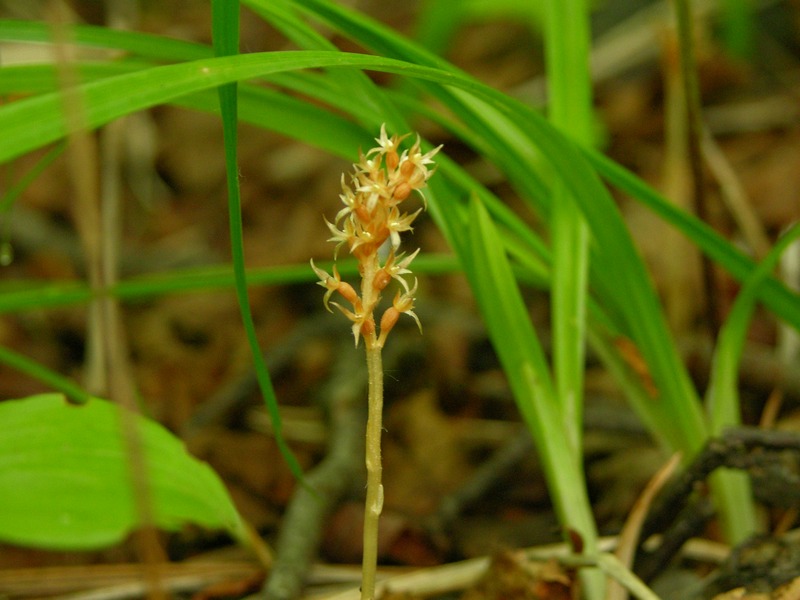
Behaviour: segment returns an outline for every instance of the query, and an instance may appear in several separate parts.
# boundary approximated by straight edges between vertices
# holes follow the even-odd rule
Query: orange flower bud
[[[373,286],[376,290],[381,291],[388,285],[391,280],[391,275],[384,269],[382,269],[377,272],[373,281]]]
[[[360,331],[362,336],[366,338],[374,333],[375,329],[374,321],[370,320],[365,320],[361,325]]]
[[[349,283],[345,282],[339,282],[338,286],[336,290],[344,298],[348,301],[355,307],[360,301],[358,295],[354,289]]]
[[[371,221],[371,216],[365,205],[358,205],[354,211],[358,219],[363,223],[367,223]]]
[[[397,322],[401,313],[397,309],[392,306],[385,310],[380,322],[381,338],[384,338],[391,330]]]
[[[399,156],[395,150],[390,150],[385,156],[386,166],[391,170],[395,169],[399,163]]]
[[[393,194],[394,200],[401,201],[405,199],[410,195],[412,191],[412,187],[406,182],[400,182],[395,188]]]

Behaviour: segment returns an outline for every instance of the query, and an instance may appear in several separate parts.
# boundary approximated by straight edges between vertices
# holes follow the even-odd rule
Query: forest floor
[[[395,333],[387,349],[384,454],[385,501],[380,544],[382,575],[396,578],[395,598],[431,597],[434,582],[452,577],[454,589],[437,591],[438,597],[477,599],[573,598],[575,573],[556,561],[531,559],[519,549],[539,548],[539,558],[563,540],[537,460],[464,278],[453,274],[421,278],[417,312],[425,327],[421,337],[410,319]],[[273,544],[297,484],[277,451],[256,386],[233,290],[172,295],[123,305],[133,375],[148,414],[185,438],[189,449],[221,474],[243,516]],[[800,36],[800,6],[786,1],[759,12],[758,53],[750,65],[728,58],[705,20],[697,20],[700,82],[718,165],[706,174],[710,224],[723,234],[761,252],[800,214]],[[229,261],[221,128],[215,116],[161,106],[130,124],[132,142],[153,141],[154,147],[132,144],[125,195],[122,276]],[[347,321],[323,311],[321,289],[312,283],[251,289],[251,304],[282,409],[285,436],[307,471],[325,459],[340,418],[364,419],[360,404],[366,384],[362,350],[354,350]],[[676,118],[671,29],[663,17],[607,30],[598,45],[595,94],[603,150],[684,207],[691,195],[680,118]],[[323,217],[337,213],[340,175],[351,168],[344,161],[268,132],[241,126],[241,174],[247,263],[255,267],[305,263],[333,256]],[[600,532],[612,544],[646,484],[669,459],[651,440],[596,357],[589,356],[586,381],[586,472]],[[789,531],[797,527],[797,492],[792,501],[763,509],[774,536],[730,556],[712,519],[648,581],[662,598],[709,597],[749,583],[768,595],[800,574],[800,547]],[[645,208],[621,197],[618,202],[647,261],[699,390],[707,384],[711,344],[696,253]],[[16,259],[3,269],[3,279],[73,280],[84,276],[73,220],[67,164],[60,159],[27,189],[9,222]],[[137,560],[131,543],[100,553],[53,553],[0,546],[0,597],[68,596],[95,587],[113,590],[133,577],[127,565]],[[485,82],[533,103],[542,103],[542,48],[538,33],[515,20],[466,23],[445,53],[454,63]],[[785,371],[776,351],[780,334],[773,317],[759,311],[752,326],[740,373],[745,422],[790,432],[800,429],[798,369]],[[162,538],[175,570],[166,569],[165,579],[197,576],[177,597],[242,597],[257,591],[266,577],[255,562],[217,536],[194,530]],[[363,493],[362,462],[355,442],[350,480],[321,523],[319,553],[308,575],[308,597],[324,597],[358,584]],[[79,306],[0,316],[0,343],[80,381],[85,363],[87,310]],[[205,4],[162,2],[142,13],[142,29],[208,42],[210,25]],[[422,124],[423,132],[513,206],[520,203],[498,170],[467,147]],[[41,383],[0,366],[0,398],[18,398],[46,390]],[[242,49],[261,50],[285,47],[273,31],[244,16]],[[429,216],[422,215],[409,242],[427,252],[449,251]],[[373,1],[365,10],[402,31],[413,30],[415,2],[396,13]],[[546,341],[549,312],[547,293],[525,290],[535,324]],[[719,271],[715,291],[724,310],[736,295],[736,282]],[[767,503],[795,484],[800,474],[787,466],[788,481],[765,480],[775,486]],[[734,193],[746,198],[748,209],[735,218],[727,200]],[[218,568],[213,577],[191,571],[199,557]],[[83,18],[100,23],[92,2],[79,3]],[[356,399],[351,415],[336,414],[343,399]],[[435,569],[471,558],[458,573]],[[800,460],[788,450],[780,456],[796,468]],[[756,233],[742,236],[740,216]]]

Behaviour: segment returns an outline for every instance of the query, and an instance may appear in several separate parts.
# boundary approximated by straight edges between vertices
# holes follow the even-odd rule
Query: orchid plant
[[[388,335],[403,313],[412,317],[421,331],[421,323],[414,310],[417,281],[411,287],[405,277],[411,274],[410,265],[420,249],[408,255],[400,251],[401,233],[412,230],[413,222],[425,206],[422,191],[434,171],[430,167],[441,146],[423,154],[419,136],[409,150],[401,150],[400,145],[408,136],[388,135],[383,124],[375,148],[360,156],[349,181],[342,175],[340,199],[344,205],[332,223],[325,221],[333,235],[329,240],[337,243],[334,258],[345,244],[357,261],[361,280],[360,295],[349,282],[342,281],[335,264],[331,275],[310,262],[320,284],[326,291],[323,301],[329,311],[332,304],[352,322],[352,330],[356,346],[363,337],[366,350],[368,377],[368,416],[366,432],[366,451],[367,487],[364,520],[364,536],[361,595],[364,600],[374,598],[377,557],[378,523],[383,503],[381,443],[383,392],[382,348]],[[383,292],[394,278],[402,288],[397,290],[391,305],[385,309],[377,326],[375,316]],[[422,196],[424,206],[411,213],[403,212],[400,205],[416,191]],[[336,293],[349,303],[350,308],[329,300]]]

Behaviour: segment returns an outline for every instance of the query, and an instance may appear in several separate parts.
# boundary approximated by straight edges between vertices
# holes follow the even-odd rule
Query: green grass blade
[[[360,70],[334,69],[326,71],[331,84],[329,88],[332,93],[335,88],[338,94],[328,93],[327,100],[336,106],[334,96],[338,96],[341,108],[351,113],[356,121],[369,126],[372,131],[379,130],[380,126],[385,123],[398,132],[410,130],[403,116],[377,85]],[[247,3],[250,8],[268,20],[291,40],[306,50],[338,51],[337,47],[327,38],[301,20],[293,10],[274,2],[263,1]],[[353,110],[352,97],[359,98],[358,110]],[[317,99],[321,96],[314,94]]]
[[[747,279],[741,289],[719,334],[706,400],[712,435],[719,435],[727,428],[739,425],[741,421],[738,382],[738,368],[746,339],[747,329],[757,300],[758,290],[775,267],[783,252],[800,237],[800,224],[795,224],[778,241],[767,256]],[[746,473],[723,471],[713,475],[711,483],[715,492],[715,500],[721,515],[724,529],[733,543],[742,541],[757,531],[758,523],[752,504],[740,502],[742,497],[753,497],[749,477]]]
[[[581,454],[577,453],[567,438],[546,359],[531,322],[503,248],[502,240],[485,208],[477,198],[473,198],[470,208],[469,230],[470,254],[465,264],[465,272],[469,278],[496,351],[506,373],[520,411],[534,439],[557,511],[563,525],[579,533],[587,547],[594,547],[597,534],[585,485]]]
[[[752,0],[723,0],[722,5],[722,30],[724,43],[730,53],[736,58],[743,60],[752,59],[754,46],[754,30],[757,17]]]
[[[59,391],[78,403],[84,403],[90,399],[90,395],[81,387],[72,380],[44,366],[40,363],[0,345],[0,362],[15,370],[25,374],[45,384],[54,390]]]
[[[420,11],[416,24],[415,41],[435,55],[444,55],[451,41],[462,25],[466,16],[463,1],[455,4],[449,0],[426,0],[420,4]]]
[[[720,435],[725,428],[740,425],[738,382],[738,367],[746,340],[747,329],[758,297],[758,289],[765,281],[789,245],[800,237],[800,224],[795,224],[779,239],[770,252],[747,279],[740,290],[724,324],[720,331],[714,355],[711,377],[707,393],[706,400],[713,435]]]
[[[133,277],[117,282],[107,293],[122,301],[135,302],[171,294],[206,291],[229,290],[235,288],[235,278],[230,265],[187,269]],[[93,293],[85,282],[60,282],[49,281],[7,282],[0,284],[0,314],[6,314],[86,303],[93,298]],[[317,281],[304,262],[299,265],[274,266],[247,269],[246,278],[248,286],[291,285]],[[428,275],[438,275],[452,273],[460,269],[457,259],[449,254],[436,254],[430,253],[416,258],[414,264],[416,273]],[[355,260],[341,259],[336,263],[341,276],[352,277],[358,274]],[[320,268],[330,271],[333,263],[319,261]]]
[[[237,299],[246,335],[250,348],[257,379],[271,422],[276,443],[294,476],[302,480],[303,474],[299,463],[283,437],[281,419],[277,399],[256,332],[247,290],[242,221],[242,212],[238,173],[238,123],[237,84],[235,81],[218,87],[220,109],[223,128],[228,194],[229,220],[232,259]],[[228,0],[212,0],[212,17],[214,49],[218,56],[238,55],[239,35],[239,2]]]
[[[0,213],[10,210],[14,203],[24,190],[49,166],[62,154],[66,146],[65,143],[59,143],[51,149],[37,161],[35,165],[7,190],[0,201]]]
[[[553,257],[551,299],[553,342],[553,370],[568,437],[579,452],[582,447],[583,383],[584,379],[586,310],[589,260],[588,230],[580,210],[562,181],[555,180],[552,190],[553,197],[550,224]],[[571,138],[587,146],[593,142],[591,86],[589,67],[589,9],[584,0],[562,0],[558,2],[547,2],[545,6],[545,53],[548,84],[548,115],[554,126]]]
[[[142,58],[173,61],[194,60],[213,56],[213,51],[207,46],[200,44],[157,35],[90,25],[64,25],[68,38],[73,43],[90,47],[109,48],[125,51]],[[14,42],[53,43],[52,25],[44,22],[7,19],[0,19],[0,40]]]
[[[584,382],[589,262],[589,230],[574,199],[561,178],[553,181],[550,221],[550,234],[552,248],[551,317],[553,344],[553,371],[565,436],[579,457],[583,453],[583,386]],[[588,6],[584,0],[561,0],[545,3],[545,54],[548,85],[548,113],[551,123],[570,138],[588,146],[593,142],[591,84],[589,69],[590,30]],[[586,597],[600,599],[604,594],[605,580],[601,572],[587,571],[582,573]],[[585,550],[590,553],[596,550],[593,539]]]
[[[757,268],[752,260],[710,227],[689,213],[683,212],[635,175],[599,152],[583,149],[584,155],[593,167],[610,183],[644,205],[667,222],[674,226],[710,258],[721,266],[741,283]],[[800,295],[792,291],[773,277],[769,277],[759,289],[759,300],[774,313],[800,331]]]
[[[493,102],[439,86],[424,85],[424,89],[442,102],[465,122],[466,126],[487,141],[483,149],[491,159],[503,169],[516,187],[524,191],[522,198],[533,201],[537,209],[546,215],[548,211],[547,185],[535,169],[530,168],[530,162],[538,160],[536,148],[521,136],[513,121],[497,110]],[[248,6],[269,5],[277,4],[294,7],[298,11],[309,15],[336,29],[344,36],[384,56],[390,57],[452,73],[461,77],[471,78],[444,60],[398,34],[390,28],[361,14],[326,0],[310,0],[302,2],[291,0],[244,0]]]

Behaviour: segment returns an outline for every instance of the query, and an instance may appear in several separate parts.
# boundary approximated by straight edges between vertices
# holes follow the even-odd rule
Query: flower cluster
[[[421,329],[421,324],[413,309],[417,285],[410,286],[403,276],[410,273],[409,266],[419,250],[407,256],[399,250],[401,232],[412,230],[412,223],[423,208],[411,213],[403,213],[399,205],[415,191],[421,192],[433,172],[430,167],[440,146],[427,153],[422,153],[419,137],[410,149],[401,151],[399,145],[409,135],[388,137],[384,125],[377,140],[378,146],[360,156],[348,181],[342,176],[340,200],[345,205],[336,216],[334,223],[326,222],[333,236],[329,241],[337,242],[334,259],[344,244],[358,261],[362,282],[360,295],[350,284],[342,281],[334,265],[332,276],[310,263],[326,291],[324,302],[329,311],[331,303],[353,322],[353,334],[357,345],[361,336],[366,343],[382,346],[387,335],[402,313],[410,315]],[[400,282],[403,292],[398,291],[391,306],[384,313],[380,321],[380,331],[376,331],[373,312],[381,297],[381,293],[393,279]],[[336,292],[353,307],[348,309],[329,299]],[[381,264],[380,254],[386,255]]]

